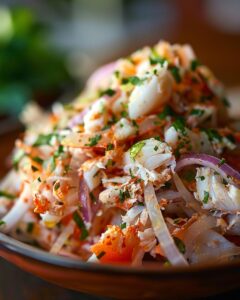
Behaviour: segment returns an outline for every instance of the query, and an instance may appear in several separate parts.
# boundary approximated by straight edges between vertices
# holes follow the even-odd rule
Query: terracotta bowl
[[[50,282],[54,283],[62,287],[91,294],[119,299],[180,299],[195,298],[212,295],[233,289],[240,288],[240,262],[237,262],[225,265],[208,265],[194,266],[187,268],[177,268],[171,267],[159,270],[152,263],[142,268],[134,268],[119,266],[99,265],[91,263],[84,263],[77,260],[53,255],[15,240],[8,236],[0,233],[0,256],[20,268]],[[1,144],[5,146],[1,148],[0,153],[2,158],[6,157],[12,146],[17,132],[13,132],[1,136]],[[0,170],[4,171],[3,158],[0,163]]]

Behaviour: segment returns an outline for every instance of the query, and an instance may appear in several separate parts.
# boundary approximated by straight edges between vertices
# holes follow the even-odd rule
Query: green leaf
[[[102,137],[101,135],[97,135],[91,138],[89,138],[89,143],[87,144],[84,145],[86,146],[92,147],[96,145],[97,145],[100,140]]]
[[[205,191],[204,191],[204,196],[203,203],[206,204],[208,203],[209,197],[209,192]]]
[[[197,60],[195,59],[191,61],[191,70],[194,71],[198,68],[197,67],[201,65],[201,63]]]
[[[2,220],[0,220],[0,226],[7,224]]]
[[[200,117],[204,114],[205,111],[201,109],[192,109],[190,113],[190,115],[194,115]]]
[[[167,105],[166,105],[163,110],[159,115],[158,113],[158,118],[162,120],[166,119],[168,116],[174,116],[175,114],[171,107]]]
[[[104,90],[100,92],[100,97],[105,96],[103,95],[107,95],[111,97],[111,96],[115,95],[116,91],[112,89],[109,88],[109,89]]]
[[[54,137],[58,138],[58,134],[54,133],[50,134],[43,135],[45,134],[40,134],[35,142],[34,141],[33,147],[38,147],[44,145],[51,145],[52,140]]]
[[[183,241],[176,237],[174,237],[174,241],[180,252],[183,254],[186,252],[186,248],[184,243],[183,242]]]
[[[133,160],[145,145],[145,142],[143,141],[141,141],[133,145],[130,149],[130,156]]]
[[[85,240],[88,236],[89,234],[84,223],[82,219],[76,210],[73,215],[73,219],[81,231],[80,240]]]
[[[179,118],[175,120],[172,125],[175,129],[177,131],[184,135],[188,134],[186,132],[186,128],[184,122],[185,121],[180,118]]]
[[[146,79],[147,78],[140,78],[136,76],[130,76],[132,77],[123,78],[122,80],[122,84],[129,84],[129,83],[135,86],[138,85],[142,85]]]
[[[12,163],[15,170],[18,170],[18,166],[21,160],[25,155],[25,152],[21,149],[19,149],[14,155],[12,159]]]
[[[16,198],[16,196],[5,191],[0,190],[0,197],[4,197],[12,200]]]
[[[174,66],[172,67],[169,68],[169,69],[172,75],[177,83],[180,83],[181,81],[180,71],[178,67]]]

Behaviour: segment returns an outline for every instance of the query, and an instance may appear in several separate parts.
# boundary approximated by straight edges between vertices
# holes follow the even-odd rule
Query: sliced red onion
[[[79,187],[79,198],[81,206],[81,209],[83,217],[86,222],[90,222],[92,218],[92,212],[91,205],[90,192],[88,187],[83,177],[80,178]]]
[[[95,71],[90,77],[87,82],[87,87],[89,88],[93,88],[93,89],[101,87],[101,83],[108,79],[112,74],[114,71],[116,66],[116,62],[112,62],[103,66],[102,66]]]
[[[219,158],[206,154],[196,154],[192,153],[194,154],[188,154],[181,158],[177,163],[175,170],[177,172],[184,168],[185,167],[191,165],[200,165],[206,167],[208,167],[214,170],[222,176],[228,183],[232,184],[237,187],[240,188],[240,173],[227,164],[222,162]]]
[[[81,209],[83,217],[86,222],[91,222],[97,213],[100,207],[99,196],[101,190],[100,187],[95,188],[91,193],[83,177],[80,179],[79,186],[79,198],[81,206]]]
[[[149,217],[151,221],[154,232],[159,242],[161,247],[171,264],[177,266],[187,266],[188,264],[184,257],[179,251],[168,229],[163,216],[157,200],[154,188],[152,184],[148,183],[144,190],[144,195],[146,207]]]
[[[72,118],[68,123],[68,127],[73,128],[73,127],[78,125],[83,124],[84,118],[85,114],[86,115],[89,110],[88,106],[87,108],[84,109],[79,113]]]

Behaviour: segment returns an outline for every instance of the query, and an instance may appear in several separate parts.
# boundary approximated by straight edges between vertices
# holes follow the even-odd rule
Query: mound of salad
[[[13,155],[13,168],[0,184],[0,231],[26,243],[32,244],[55,254],[98,263],[140,266],[149,261],[154,262],[160,267],[169,266],[185,266],[198,263],[232,261],[240,256],[240,166],[239,151],[240,135],[228,115],[229,104],[223,87],[208,68],[199,61],[189,45],[171,45],[163,40],[153,47],[145,47],[124,58],[100,68],[90,77],[82,94],[70,104],[55,103],[51,113],[42,111],[35,103],[25,108],[22,117],[27,131],[17,140]]]

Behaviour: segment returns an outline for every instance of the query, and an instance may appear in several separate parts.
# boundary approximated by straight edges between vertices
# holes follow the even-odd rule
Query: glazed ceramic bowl
[[[91,263],[85,263],[78,260],[53,255],[15,240],[8,236],[0,233],[0,256],[20,268],[50,282],[54,283],[62,287],[91,294],[119,299],[179,299],[196,298],[216,294],[240,287],[240,262],[237,262],[225,265],[209,265],[193,266],[186,268],[178,268],[170,267],[162,269],[158,269],[153,263],[141,268],[134,268],[119,266],[100,265]],[[9,154],[16,136],[17,131],[1,135],[1,145],[5,146],[0,148],[0,154],[1,156],[0,169],[3,176],[4,171],[4,158]]]

